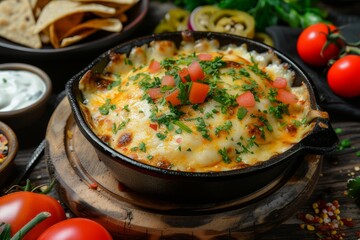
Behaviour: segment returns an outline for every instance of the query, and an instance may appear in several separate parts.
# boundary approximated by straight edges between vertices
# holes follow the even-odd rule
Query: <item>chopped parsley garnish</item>
[[[350,139],[344,139],[340,141],[338,148],[339,150],[343,150],[347,148],[350,148],[352,144],[351,143]]]
[[[237,104],[236,100],[236,96],[231,95],[228,93],[227,93],[226,89],[214,87],[215,88],[212,88],[209,94],[215,101],[221,104],[221,112],[225,115],[227,111],[230,106],[236,106]]]
[[[126,57],[124,61],[126,65],[128,65],[132,66],[133,64],[131,60],[127,58]]]
[[[121,122],[117,127],[116,123],[113,123],[112,130],[112,131],[115,135],[119,130],[123,129],[130,120],[131,119],[126,119],[128,120]]]
[[[3,83],[7,83],[7,79],[6,78],[2,78]]]
[[[229,133],[230,129],[231,131],[232,126],[232,122],[230,120],[226,120],[224,124],[220,126],[215,128],[215,135],[219,136],[217,135],[219,135],[221,131],[225,131],[225,132]]]
[[[297,127],[299,127],[306,124],[307,122],[307,118],[306,117],[302,118],[299,122],[299,120],[293,120],[293,124]]]
[[[146,146],[144,142],[141,142],[139,145],[139,150],[143,152],[146,152]]]
[[[106,99],[105,103],[101,106],[98,108],[100,113],[103,115],[108,115],[110,111],[110,110],[114,110],[116,109],[116,105],[115,104],[111,104],[111,100],[110,99]]]
[[[251,79],[249,84],[245,84],[241,85],[242,90],[245,91],[249,91],[253,94],[256,101],[258,102],[260,101],[258,95],[258,85],[256,81],[252,80]]]
[[[237,113],[237,117],[240,121],[241,120],[247,115],[248,111],[245,107],[241,107],[239,108],[238,109]]]
[[[125,105],[123,108],[123,110],[128,111],[126,112],[130,112],[129,107],[129,105]]]
[[[336,134],[340,134],[344,131],[340,128],[336,128],[335,131]]]
[[[201,67],[205,74],[209,75],[216,79],[219,77],[220,73],[220,68],[224,67],[226,66],[226,62],[221,59],[223,58],[218,56],[212,61],[201,61],[199,62]]]
[[[249,72],[244,68],[242,68],[239,70],[239,74],[243,76],[248,77],[250,76]]]
[[[259,120],[263,123],[264,123],[264,124],[269,132],[273,132],[273,128],[270,124],[268,120],[264,117],[263,116],[259,116]]]
[[[251,71],[263,78],[265,78],[269,80],[270,78],[268,74],[260,69],[257,63],[252,64],[254,65],[248,66],[248,67]]]
[[[221,155],[223,162],[228,163],[232,162],[231,161],[230,157],[229,157],[226,149],[225,147],[222,149],[218,150],[218,153]]]
[[[208,140],[211,141],[211,138],[209,134],[209,131],[205,122],[203,118],[199,117],[197,118],[196,119],[197,122],[196,125],[197,130],[203,137],[204,138]]]
[[[157,133],[156,136],[161,140],[167,139],[166,138],[167,136],[165,134],[161,133]]]
[[[182,122],[180,121],[174,121],[173,123],[176,125],[182,130],[188,133],[192,133],[192,130]]]
[[[153,157],[152,155],[148,155],[147,158],[148,159],[150,160],[154,158]]]
[[[277,102],[276,96],[278,95],[278,92],[276,88],[270,88],[268,95],[268,98],[270,102]]]
[[[283,103],[279,103],[278,105],[274,107],[275,106],[271,106],[269,109],[269,113],[273,115],[274,117],[278,119],[282,119],[283,114],[289,115],[289,112],[288,105],[287,105]]]
[[[110,84],[107,86],[107,90],[111,90],[112,88],[120,85],[121,83],[121,78],[120,80],[114,81]]]

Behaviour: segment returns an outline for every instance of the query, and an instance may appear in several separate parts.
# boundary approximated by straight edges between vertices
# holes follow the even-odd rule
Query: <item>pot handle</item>
[[[311,153],[318,154],[323,154],[328,153],[336,149],[339,143],[339,139],[332,127],[329,120],[327,112],[316,111],[318,116],[312,119],[316,122],[312,132],[301,141],[302,147],[303,148],[310,151]]]

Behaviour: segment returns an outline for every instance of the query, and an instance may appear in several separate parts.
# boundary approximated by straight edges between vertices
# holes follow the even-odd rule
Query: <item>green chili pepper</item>
[[[253,17],[249,14],[245,12],[236,10],[218,10],[210,16],[209,30],[217,32],[224,32],[250,38],[253,38],[255,34],[255,21]]]

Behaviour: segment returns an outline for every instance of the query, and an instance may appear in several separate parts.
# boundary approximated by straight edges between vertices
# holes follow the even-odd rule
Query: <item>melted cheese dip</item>
[[[155,41],[150,44],[134,48],[129,54],[111,53],[109,63],[101,74],[89,71],[84,75],[79,84],[85,100],[81,107],[88,123],[97,136],[115,150],[136,160],[157,167],[181,171],[196,172],[224,171],[242,168],[260,163],[286,151],[303,138],[314,126],[307,121],[307,115],[311,111],[308,91],[304,85],[293,87],[294,73],[271,52],[263,53],[248,51],[246,45],[237,46],[231,45],[220,47],[218,41],[202,39],[195,42],[184,40],[178,49],[172,41]],[[195,91],[196,84],[199,88]]]

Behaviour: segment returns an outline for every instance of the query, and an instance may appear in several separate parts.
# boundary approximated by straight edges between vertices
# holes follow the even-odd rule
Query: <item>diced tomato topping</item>
[[[202,61],[211,61],[212,59],[212,55],[210,54],[202,53],[198,55],[198,59]]]
[[[163,96],[163,93],[161,93],[161,89],[159,88],[151,88],[147,90],[149,91],[148,92],[149,96],[153,99],[157,99]]]
[[[158,125],[156,124],[151,124],[153,123],[149,124],[149,125],[152,129],[156,131],[158,127]]]
[[[189,100],[192,104],[196,104],[203,103],[205,100],[208,93],[210,89],[209,85],[202,83],[197,82],[193,82],[191,86],[190,92],[189,95]]]
[[[174,77],[170,75],[165,75],[162,79],[161,86],[174,86],[176,85]]]
[[[158,72],[161,68],[161,66],[159,62],[155,60],[153,60],[150,62],[149,69],[150,73],[154,73]]]
[[[298,102],[298,100],[297,96],[283,89],[278,89],[278,93],[276,97],[277,100],[286,104],[293,104]]]
[[[272,82],[273,87],[280,89],[283,89],[287,87],[287,81],[286,79],[281,77],[277,77],[273,82],[273,84]]]
[[[191,80],[195,82],[195,81],[202,80],[205,78],[205,74],[202,69],[199,63],[200,62],[194,61],[188,67],[188,71],[190,75]]]
[[[180,93],[179,89],[176,89],[165,97],[166,101],[171,103],[174,106],[181,104],[181,102],[179,98],[178,100],[179,91]]]
[[[177,138],[176,141],[177,143],[181,143],[182,142],[182,138]]]
[[[178,73],[180,77],[182,82],[185,83],[187,82],[186,76],[187,78],[189,75],[189,73],[188,68],[184,68],[182,69],[178,72]]]
[[[240,95],[236,98],[237,103],[242,107],[250,108],[254,107],[256,103],[255,100],[254,95],[249,91],[246,92]]]

